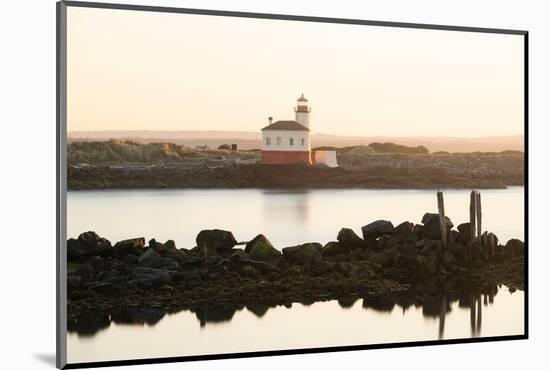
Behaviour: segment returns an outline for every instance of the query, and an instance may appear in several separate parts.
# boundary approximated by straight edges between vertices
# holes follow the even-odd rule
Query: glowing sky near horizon
[[[312,108],[312,131],[330,134],[373,136],[447,136],[470,137],[523,134],[523,36],[271,20],[68,7],[68,131],[95,130],[209,130],[254,131],[266,126],[268,115],[278,119],[294,119],[293,106],[302,91],[310,101]]]

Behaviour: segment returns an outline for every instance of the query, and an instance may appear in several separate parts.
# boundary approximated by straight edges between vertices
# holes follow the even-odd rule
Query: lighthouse
[[[310,114],[311,110],[308,104],[308,100],[305,98],[303,92],[300,98],[298,98],[296,107],[294,108],[295,114],[295,120],[300,124],[308,129],[310,128]]]
[[[310,115],[311,109],[307,100],[302,93],[294,106],[295,120],[282,120],[274,122],[272,117],[268,118],[268,126],[262,128],[261,164],[278,164],[303,163],[324,165],[328,167],[338,167],[336,152],[334,151],[311,150],[310,131]]]
[[[269,117],[269,125],[262,129],[262,145],[261,162],[267,164],[285,164],[301,162],[311,164],[310,124],[309,115],[311,111],[308,104],[308,101],[303,94],[298,98],[295,108],[295,120],[281,120],[273,122],[271,117]]]

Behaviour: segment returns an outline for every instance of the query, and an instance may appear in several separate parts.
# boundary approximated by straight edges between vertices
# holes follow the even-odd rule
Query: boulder
[[[395,227],[395,232],[400,235],[403,236],[407,236],[412,235],[414,231],[415,225],[407,221],[404,222]]]
[[[342,228],[337,235],[337,239],[343,247],[347,249],[351,249],[359,247],[363,247],[365,245],[364,240],[359,237],[352,229],[346,228]]]
[[[206,246],[209,253],[214,250],[218,252],[226,251],[231,249],[238,243],[230,231],[215,229],[211,230],[204,230],[200,231],[196,238],[196,242],[198,247]]]
[[[283,248],[283,257],[290,262],[302,265],[310,263],[316,260],[321,258],[321,253],[318,251],[323,247],[318,243],[306,243],[301,245],[290,247]]]
[[[240,274],[246,277],[253,278],[257,278],[259,275],[260,277],[260,271],[259,271],[254,267],[250,265],[246,265],[242,267],[240,271]]]
[[[138,257],[138,265],[143,267],[158,268],[163,266],[164,265],[164,261],[162,257],[153,249],[149,249]]]
[[[395,233],[395,229],[393,225],[390,221],[382,220],[378,220],[362,227],[362,232],[364,240],[375,239],[382,235],[387,234],[391,234]]]
[[[422,221],[424,224],[420,233],[422,238],[433,239],[441,239],[441,233],[440,229],[439,214],[427,213],[423,217]],[[447,230],[447,234],[449,234],[453,224],[449,218],[445,216],[445,225]]]
[[[174,241],[175,240],[168,240],[164,243],[163,243],[166,248],[171,249],[176,249],[176,245]]]
[[[166,253],[168,250],[163,243],[157,242],[154,238],[150,240],[148,246],[149,248],[154,250],[158,253]]]
[[[69,262],[81,262],[90,256],[95,255],[102,255],[100,256],[108,255],[111,251],[111,244],[107,239],[99,237],[94,231],[89,231],[79,235],[78,239],[71,238],[67,240],[67,257]]]
[[[322,248],[321,253],[324,256],[332,256],[341,254],[345,252],[345,251],[340,242],[336,241],[330,241]]]
[[[246,246],[250,248],[248,254],[250,259],[259,261],[270,262],[274,262],[277,258],[281,256],[281,252],[274,248],[270,241],[264,236],[260,234],[260,235],[253,239],[253,244],[251,240],[251,242]],[[246,253],[246,247],[245,250]]]
[[[513,238],[508,241],[505,246],[505,250],[512,253],[512,254],[517,256],[524,255],[525,251],[524,250],[524,244],[521,240]]]
[[[119,255],[134,254],[138,255],[142,252],[145,245],[145,238],[141,237],[139,238],[135,238],[123,240],[116,243],[113,247],[114,252]]]

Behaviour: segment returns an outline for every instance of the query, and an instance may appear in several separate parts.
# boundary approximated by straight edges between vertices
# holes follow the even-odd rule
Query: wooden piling
[[[476,216],[476,194],[475,190],[472,190],[470,196],[470,247],[467,254],[471,255],[471,250],[474,248],[475,244],[475,238]]]
[[[477,229],[477,236],[479,240],[481,238],[482,230],[482,215],[481,198],[480,194],[477,190],[476,193],[476,209]]]
[[[495,257],[495,236],[493,233],[489,233],[488,236],[488,253],[489,259],[491,259]]]
[[[446,228],[444,205],[444,203],[443,192],[439,191],[437,193],[438,206],[439,220],[440,227],[441,241],[442,249],[445,250],[447,245]]]

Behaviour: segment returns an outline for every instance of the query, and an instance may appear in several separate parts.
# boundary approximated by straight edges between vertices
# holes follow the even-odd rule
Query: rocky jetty
[[[336,234],[336,240],[323,244],[312,242],[277,249],[262,233],[246,243],[239,243],[229,230],[203,230],[197,235],[196,246],[191,249],[177,248],[174,240],[160,242],[154,239],[147,241],[142,237],[120,241],[114,244],[92,231],[82,233],[78,238],[67,240],[68,271],[67,282],[69,324],[77,322],[79,318],[94,312],[101,316],[134,309],[174,311],[188,307],[201,307],[208,303],[218,305],[274,305],[353,297],[370,297],[406,291],[420,280],[446,281],[466,278],[484,284],[506,284],[512,289],[523,289],[525,245],[520,240],[512,239],[501,245],[493,233],[490,238],[496,242],[490,248],[483,243],[472,246],[470,239],[470,224],[460,224],[455,230],[450,218],[445,220],[447,241],[446,248],[442,248],[438,215],[426,213],[419,224],[405,222],[395,226],[390,221],[380,220],[364,225],[361,237],[349,228],[343,228]]]

